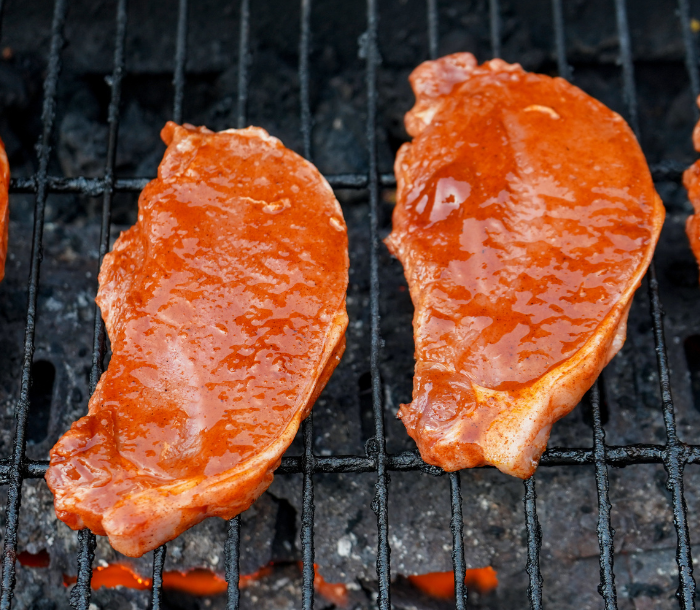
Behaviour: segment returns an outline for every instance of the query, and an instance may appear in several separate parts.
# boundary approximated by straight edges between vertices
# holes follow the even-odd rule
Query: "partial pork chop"
[[[694,209],[695,214],[688,217],[686,224],[686,231],[692,251],[700,264],[700,160],[698,160],[683,173],[683,183],[688,193],[688,197]],[[693,144],[697,152],[700,152],[700,120],[696,125],[693,132]],[[700,106],[700,95],[695,102]]]
[[[56,515],[74,529],[85,527],[108,537],[115,550],[134,558],[162,544],[209,516],[231,518],[247,508],[270,484],[281,457],[336,366],[344,350],[347,321],[345,298],[348,279],[347,233],[340,206],[328,184],[315,167],[258,127],[220,132],[168,123],[161,134],[168,147],[157,176],[140,194],[138,223],[121,235],[100,269],[98,299],[114,352],[89,404],[89,414],[74,424],[53,449],[46,479],[55,497]]]
[[[399,414],[425,461],[451,471],[488,464],[523,479],[531,476],[546,445],[552,424],[572,410],[625,340],[626,320],[632,298],[650,262],[665,214],[635,136],[621,117],[564,80],[526,72],[497,59],[478,66],[472,54],[460,53],[422,64],[410,75],[417,102],[405,119],[412,142],[401,146],[395,165],[398,187],[392,232],[385,242],[403,264],[415,307],[414,324],[416,359],[412,404],[402,405]]]
[[[8,160],[2,140],[0,140],[0,280],[4,279],[5,271],[5,266],[8,244],[9,214],[9,193],[10,172]]]

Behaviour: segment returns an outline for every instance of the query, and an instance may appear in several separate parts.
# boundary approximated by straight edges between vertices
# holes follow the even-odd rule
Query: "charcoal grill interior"
[[[320,473],[371,473],[375,480],[371,509],[376,513],[377,531],[376,574],[376,606],[382,610],[391,608],[392,581],[389,500],[391,471],[415,471],[449,480],[452,554],[457,609],[466,610],[469,602],[464,580],[466,568],[460,473],[445,473],[422,462],[416,451],[390,453],[386,443],[383,381],[380,375],[380,357],[384,348],[379,317],[383,287],[380,282],[380,234],[383,188],[396,186],[394,176],[380,168],[376,127],[381,104],[377,85],[381,69],[380,28],[393,26],[380,20],[379,0],[366,0],[365,31],[360,40],[360,56],[364,62],[366,105],[364,120],[368,168],[365,173],[327,173],[327,179],[335,189],[355,190],[366,195],[369,205],[369,378],[364,380],[366,396],[371,396],[372,434],[364,455],[316,454],[313,417],[309,417],[302,426],[302,453],[284,456],[278,474],[302,474],[301,542],[303,561],[300,605],[306,610],[314,607],[314,536],[324,535],[314,528],[314,475]],[[26,325],[12,454],[0,462],[0,482],[7,487],[0,610],[12,607],[23,484],[24,479],[42,479],[48,462],[27,458],[27,436],[46,207],[49,194],[69,193],[101,198],[101,234],[99,240],[99,262],[109,249],[113,202],[117,193],[138,193],[151,177],[117,177],[116,169],[122,88],[128,66],[127,31],[128,13],[127,0],[117,0],[112,73],[109,78],[108,131],[105,163],[101,177],[79,176],[64,177],[50,173],[50,158],[56,123],[56,110],[69,0],[55,0],[43,91],[40,138],[35,175],[12,178],[10,193],[34,195],[34,222],[27,290]],[[677,432],[663,314],[656,264],[652,263],[642,290],[647,290],[660,393],[658,408],[662,412],[666,441],[658,444],[606,445],[604,425],[608,408],[602,404],[600,380],[589,392],[589,418],[593,429],[592,448],[550,447],[542,458],[541,468],[593,465],[597,495],[600,584],[598,589],[605,609],[618,608],[609,491],[609,468],[644,464],[662,464],[667,474],[666,484],[677,538],[678,604],[685,610],[695,608],[696,589],[684,485],[685,465],[700,463],[700,445],[683,443]],[[314,0],[301,0],[298,51],[299,114],[301,130],[301,153],[311,159],[314,119],[310,95]],[[627,120],[640,138],[640,122],[632,45],[626,0],[610,0],[614,16],[615,42],[621,80]],[[537,514],[536,476],[524,482],[523,501],[529,603],[532,609],[543,608],[543,581],[540,569],[540,554],[543,541]],[[172,6],[177,11],[174,58],[172,119],[177,122],[189,119],[183,111],[187,89],[188,25],[199,7],[182,0]],[[250,71],[251,24],[256,8],[247,0],[235,4],[239,12],[236,127],[246,127],[249,84],[256,75]],[[71,604],[77,609],[90,610],[95,536],[85,529],[78,534],[77,581],[71,592]],[[700,80],[694,30],[689,0],[678,0],[677,5],[668,2],[668,12],[676,11],[685,52],[686,75],[693,98],[700,94]],[[227,609],[239,608],[239,549],[242,532],[240,516],[228,522],[227,539],[221,541],[226,553],[225,574],[228,585]],[[551,0],[551,48],[556,73],[576,82],[567,58],[564,0]],[[420,20],[428,35],[423,60],[441,55],[441,17],[439,0],[426,0]],[[102,372],[107,349],[104,325],[96,307],[89,389],[92,393]],[[490,0],[488,7],[491,55],[501,56],[504,24],[500,0]],[[164,545],[153,554],[152,608],[162,608],[162,574],[167,551]],[[678,182],[685,164],[660,157],[651,164],[654,180]]]

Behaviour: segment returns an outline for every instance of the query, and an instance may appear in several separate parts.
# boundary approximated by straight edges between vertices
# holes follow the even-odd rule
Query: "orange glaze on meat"
[[[683,173],[683,183],[688,193],[688,197],[694,209],[695,214],[688,217],[686,224],[686,231],[692,251],[700,264],[700,160],[698,160]],[[693,132],[693,144],[696,151],[700,152],[700,120],[696,125]],[[700,106],[700,95],[695,102]]]
[[[4,143],[0,139],[0,280],[4,279],[5,271],[5,263],[7,254],[8,242],[9,218],[9,194],[10,172],[8,159],[4,147]]]
[[[385,242],[404,266],[415,308],[416,365],[412,404],[402,406],[399,414],[427,462],[451,470],[492,463],[504,472],[525,478],[531,475],[546,445],[552,423],[570,411],[624,342],[627,310],[652,256],[664,216],[645,159],[631,130],[621,117],[564,80],[526,72],[520,67],[496,59],[479,67],[471,54],[460,53],[420,65],[411,76],[417,104],[406,116],[406,126],[414,141],[401,147],[395,163],[398,186],[392,233]]]
[[[89,414],[74,424],[53,449],[46,479],[55,497],[56,515],[74,529],[88,527],[95,533],[108,536],[113,547],[127,556],[140,556],[211,515],[229,519],[244,510],[270,485],[274,469],[343,353],[346,323],[345,296],[348,279],[347,234],[342,212],[329,185],[315,167],[258,128],[213,133],[206,129],[168,123],[161,134],[168,147],[156,178],[140,194],[138,223],[120,236],[100,270],[98,300],[110,336],[113,356],[89,403]]]

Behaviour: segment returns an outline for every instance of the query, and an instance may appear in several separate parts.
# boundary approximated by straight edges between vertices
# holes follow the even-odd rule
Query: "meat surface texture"
[[[10,172],[8,160],[2,140],[0,140],[0,280],[4,279],[8,242],[9,218],[9,193]]]
[[[688,194],[689,200],[693,206],[695,214],[688,217],[686,224],[686,231],[692,251],[700,265],[700,159],[689,168],[683,173],[683,182]],[[696,125],[693,132],[693,144],[696,151],[700,152],[700,120]],[[696,101],[700,108],[700,95]]]
[[[114,549],[133,558],[161,545],[210,515],[230,519],[244,510],[270,485],[275,468],[343,354],[347,321],[345,299],[348,280],[347,232],[340,206],[328,184],[315,167],[258,127],[220,132],[168,123],[161,134],[168,147],[155,179],[140,195],[138,223],[120,236],[101,267],[97,299],[111,340],[112,358],[89,403],[89,414],[73,424],[52,450],[46,479],[55,497],[56,515],[74,529],[88,527],[98,535],[107,535]]]
[[[519,65],[493,60],[478,67],[472,54],[460,53],[420,65],[410,77],[417,101],[406,117],[406,127],[413,140],[400,148],[395,165],[398,187],[392,232],[385,242],[403,264],[414,306],[415,370],[412,401],[398,412],[425,461],[451,471],[488,464],[524,479],[533,473],[546,446],[552,424],[572,410],[625,340],[626,321],[632,297],[650,262],[664,217],[663,206],[655,191],[647,165],[633,133],[621,117],[564,80],[525,72]]]

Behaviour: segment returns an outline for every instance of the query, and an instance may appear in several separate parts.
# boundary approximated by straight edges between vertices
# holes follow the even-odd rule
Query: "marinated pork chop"
[[[696,258],[700,264],[700,160],[698,160],[683,173],[683,181],[684,185],[687,190],[689,200],[693,206],[695,214],[688,217],[686,224],[686,231],[691,248]],[[697,152],[700,152],[700,120],[696,125],[693,132],[693,144]],[[696,101],[700,108],[700,95]]]
[[[5,269],[5,265],[8,243],[9,215],[9,196],[8,196],[10,177],[10,173],[8,160],[2,140],[0,140],[0,280],[4,279]]]
[[[479,67],[471,54],[461,53],[421,64],[410,77],[418,101],[405,120],[412,142],[401,146],[395,165],[398,187],[392,232],[385,242],[404,267],[415,309],[414,324],[416,359],[412,404],[402,405],[399,414],[425,461],[450,471],[487,464],[524,479],[532,474],[546,445],[553,422],[570,412],[624,342],[629,305],[651,259],[665,214],[636,138],[621,117],[562,79],[527,73],[520,66],[495,59]]]
[[[247,508],[270,484],[282,456],[344,352],[347,319],[345,300],[348,277],[347,233],[342,213],[330,187],[315,167],[259,128],[219,132],[168,123],[161,134],[168,147],[157,176],[140,195],[138,223],[120,236],[100,270],[97,300],[105,320],[114,354],[89,403],[89,414],[74,424],[53,449],[46,479],[55,497],[56,515],[74,529],[85,527],[108,537],[115,550],[134,558],[166,542],[210,515],[229,519]]]

